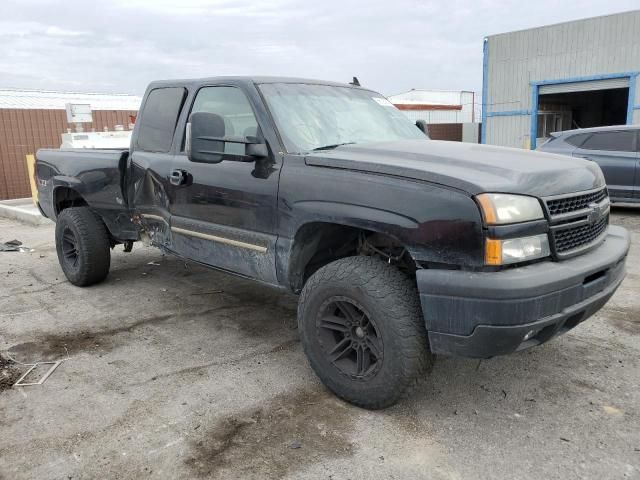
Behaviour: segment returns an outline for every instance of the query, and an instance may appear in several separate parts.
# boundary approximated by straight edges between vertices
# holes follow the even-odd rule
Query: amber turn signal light
[[[497,217],[495,209],[493,203],[488,195],[478,195],[476,198],[481,208],[482,213],[484,220],[487,225],[492,225],[497,223]]]
[[[485,265],[502,265],[502,243],[500,240],[492,239],[485,239]]]

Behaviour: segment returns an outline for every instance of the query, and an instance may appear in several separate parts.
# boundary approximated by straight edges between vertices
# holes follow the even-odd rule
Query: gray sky
[[[315,0],[296,1],[288,0],[231,1],[209,0],[116,0],[100,2],[88,0],[1,0],[0,33],[0,87],[102,92],[143,93],[146,84],[153,79],[178,78],[235,74],[280,75],[347,81],[356,74],[364,85],[388,95],[414,88],[480,91],[482,82],[482,42],[486,35],[638,8],[638,0],[538,0],[531,2],[512,0],[381,1]]]

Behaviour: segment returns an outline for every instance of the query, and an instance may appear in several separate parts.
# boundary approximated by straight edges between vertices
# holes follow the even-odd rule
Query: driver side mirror
[[[219,115],[207,112],[196,112],[191,115],[186,127],[186,133],[185,150],[189,159],[194,162],[205,163],[219,163],[223,160],[231,160],[249,162],[269,156],[267,146],[256,136],[239,137],[226,135],[224,119]],[[245,144],[245,155],[225,153],[225,143]]]
[[[245,148],[245,155],[254,159],[263,158],[268,157],[268,151],[267,147],[265,143],[261,143],[259,139],[256,137],[247,136],[246,138],[248,142],[253,142],[251,143],[246,143]]]

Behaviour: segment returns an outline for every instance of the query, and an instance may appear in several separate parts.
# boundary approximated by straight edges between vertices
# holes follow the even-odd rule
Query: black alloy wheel
[[[64,260],[67,266],[77,270],[79,258],[78,251],[78,245],[77,240],[73,231],[68,227],[63,230],[62,239],[62,251]]]
[[[352,299],[345,297],[332,297],[325,302],[317,322],[317,330],[318,340],[329,360],[340,372],[353,378],[365,379],[375,375],[382,365],[384,348],[382,338],[375,323],[363,307]]]

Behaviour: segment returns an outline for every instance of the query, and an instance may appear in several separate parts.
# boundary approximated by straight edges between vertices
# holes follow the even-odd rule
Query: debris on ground
[[[0,243],[0,250],[3,251],[17,251],[18,249],[22,244],[23,243],[19,241],[14,239],[4,243]]]
[[[607,405],[603,405],[602,407],[605,412],[610,415],[617,416],[621,416],[625,413],[623,411],[615,407]]]
[[[16,363],[10,359],[0,354],[0,392],[7,389],[11,388],[20,376],[20,372]]]
[[[0,241],[0,251],[9,252],[32,252],[33,249],[23,246],[21,242],[15,239],[7,242],[1,243]]]
[[[14,386],[22,386],[20,387],[29,386],[42,385],[65,359],[57,361],[49,361],[37,362],[33,364],[23,364],[30,367],[14,384]],[[27,382],[24,381],[32,374],[33,371],[40,376],[32,375],[38,378]],[[44,374],[39,372],[39,367],[44,365],[48,367]]]

